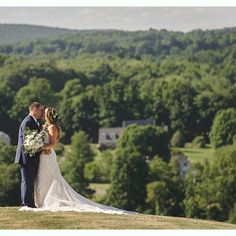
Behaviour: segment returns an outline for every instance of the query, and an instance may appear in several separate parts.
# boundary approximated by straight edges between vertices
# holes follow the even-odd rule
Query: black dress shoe
[[[26,205],[27,204],[21,206],[24,206],[32,208],[38,208],[34,205],[30,204]]]

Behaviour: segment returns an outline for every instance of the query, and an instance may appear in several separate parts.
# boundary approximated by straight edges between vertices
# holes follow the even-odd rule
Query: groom
[[[39,160],[40,152],[37,153],[33,156],[29,156],[29,154],[24,153],[24,146],[23,146],[25,135],[24,131],[27,127],[31,130],[35,130],[40,131],[40,127],[38,121],[38,120],[43,118],[44,114],[44,109],[41,104],[37,102],[33,102],[29,107],[29,113],[24,119],[21,123],[19,130],[18,140],[18,144],[15,157],[15,163],[20,164],[21,180],[21,198],[22,206],[31,207],[35,208],[34,199],[34,182],[37,172]]]

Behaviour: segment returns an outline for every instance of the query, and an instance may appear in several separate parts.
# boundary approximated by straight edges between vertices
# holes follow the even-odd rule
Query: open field
[[[105,195],[107,189],[109,188],[110,184],[108,183],[90,183],[89,187],[92,189],[93,189],[97,192],[95,193],[97,197],[100,197]]]
[[[172,148],[172,150],[179,150],[185,154],[192,163],[197,162],[204,162],[204,160],[209,160],[210,162],[213,156],[214,150],[212,148],[208,147],[206,148]]]
[[[178,150],[184,153],[192,163],[195,162],[204,162],[204,160],[208,160],[211,161],[214,153],[214,149],[209,146],[208,144],[206,148],[188,148],[184,147],[182,148],[176,147],[172,147],[171,150]],[[97,145],[98,144],[91,144],[91,146],[95,154],[95,156],[99,156],[101,155],[101,151],[98,150]],[[113,153],[115,150],[115,149],[110,151]],[[69,147],[69,145],[67,145],[67,150]]]

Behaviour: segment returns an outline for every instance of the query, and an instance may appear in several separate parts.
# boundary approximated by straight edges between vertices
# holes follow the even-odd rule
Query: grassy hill
[[[21,41],[29,41],[38,39],[42,38],[47,39],[51,39],[56,38],[61,35],[77,33],[78,31],[74,30],[59,28],[48,27],[42,26],[27,25],[7,24],[0,24],[0,44],[3,43],[15,43]]]
[[[192,163],[199,162],[203,163],[206,160],[211,161],[213,157],[214,151],[214,149],[208,146],[209,147],[203,148],[185,148],[187,147],[181,148],[172,148],[172,152],[174,150],[178,150],[184,153]]]
[[[96,213],[59,212],[54,213],[50,212],[32,213],[34,212],[19,212],[17,207],[0,207],[0,229],[236,229],[236,225],[213,221],[209,221],[185,218],[173,217],[159,216],[139,214],[140,215],[115,215]]]

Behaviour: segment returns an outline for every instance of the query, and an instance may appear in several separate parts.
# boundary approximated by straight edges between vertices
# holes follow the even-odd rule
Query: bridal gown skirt
[[[91,212],[103,213],[114,214],[135,214],[135,212],[131,212],[120,209],[113,207],[103,205],[92,201],[84,197],[76,192],[65,180],[61,174],[59,167],[57,163],[57,158],[55,152],[52,150],[51,154],[47,155],[41,153],[38,171],[35,181],[34,191],[35,206],[36,204],[37,208],[25,208],[23,207],[18,210],[23,211],[54,211],[52,212],[61,211]]]

